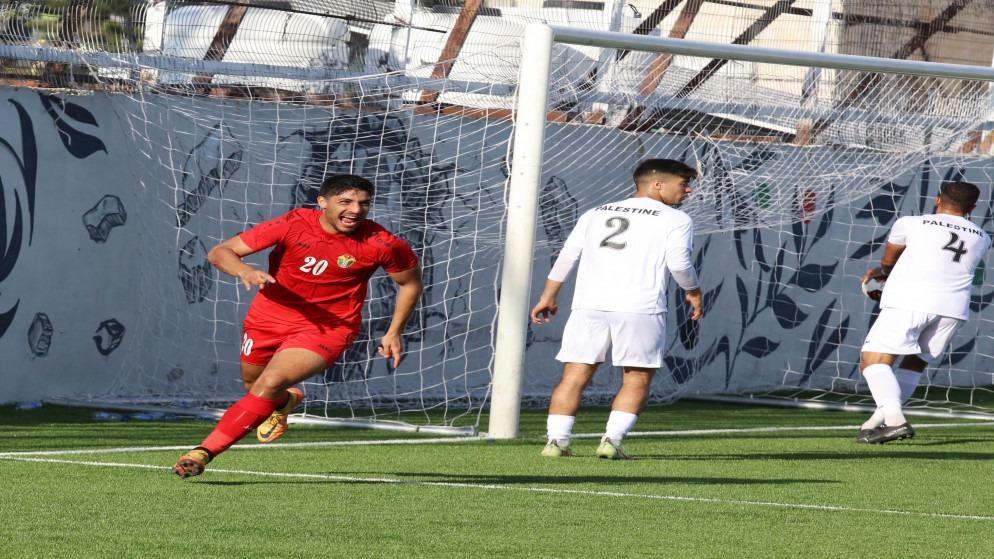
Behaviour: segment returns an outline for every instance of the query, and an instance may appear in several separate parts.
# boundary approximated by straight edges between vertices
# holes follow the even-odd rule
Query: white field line
[[[449,443],[484,440],[478,437],[443,437],[441,438],[425,438],[343,441],[324,441],[289,443],[255,444],[247,444],[235,445],[230,450],[252,450],[310,448],[316,448],[342,446],[408,445]],[[98,448],[8,452],[0,453],[0,459],[4,458],[22,456],[51,456],[122,453],[166,451],[174,450],[183,451],[191,449],[192,445],[157,446]]]
[[[370,440],[348,441],[325,441],[290,443],[276,443],[264,445],[246,444],[233,446],[231,450],[257,450],[323,448],[341,446],[411,445],[428,444],[440,444],[466,442],[477,442],[487,440],[484,432],[481,436]],[[656,431],[629,432],[628,437],[670,436],[674,437],[704,435],[792,432],[830,431],[841,430],[849,431],[858,429],[858,426],[790,426],[786,427],[770,427]],[[154,446],[97,448],[4,452],[0,452],[0,459],[21,456],[51,456],[101,454],[189,450],[191,445],[172,445],[170,446]],[[991,422],[916,424],[914,428],[991,427]],[[574,439],[592,439],[601,437],[602,433],[573,434]]]
[[[910,517],[938,519],[994,522],[994,516],[940,513],[893,509],[881,509],[818,504],[744,500],[670,495],[644,494],[625,492],[512,486],[497,484],[479,484],[460,482],[444,482],[323,474],[271,472],[211,468],[209,474],[225,474],[292,479],[311,479],[346,482],[373,483],[430,487],[535,493],[559,495],[575,495],[595,497],[608,497],[705,504],[743,506],[883,515],[896,515]],[[170,471],[169,466],[73,460],[7,455],[0,458],[15,461],[120,468],[125,468]]]
[[[856,431],[860,427],[856,425],[848,426],[796,426],[774,427],[736,428],[689,430],[657,431],[641,431],[629,433],[626,437],[667,436],[684,436],[750,433],[759,433],[819,431],[830,431],[837,430]],[[939,423],[930,423],[914,424],[914,429],[925,428],[972,427],[994,427],[994,423],[987,421],[981,422]],[[603,434],[586,433],[588,434],[576,434],[571,438],[600,438]]]

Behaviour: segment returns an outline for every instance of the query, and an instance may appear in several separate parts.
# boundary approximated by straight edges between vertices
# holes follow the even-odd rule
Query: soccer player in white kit
[[[676,208],[691,191],[690,183],[697,175],[696,170],[681,162],[667,159],[650,159],[639,163],[633,174],[636,190],[632,198],[599,206],[582,214],[570,233],[548,277],[541,297],[530,313],[534,324],[546,323],[558,309],[556,298],[565,280],[578,260],[579,266],[571,312],[563,333],[562,347],[556,359],[564,363],[561,381],[553,392],[547,422],[548,442],[541,454],[545,457],[571,456],[570,442],[575,416],[580,407],[583,391],[611,348],[613,364],[623,370],[622,385],[613,402],[604,437],[596,452],[603,459],[629,459],[620,446],[647,402],[652,376],[661,365],[665,348],[666,287],[668,271],[686,292],[686,301],[693,307],[691,318],[698,320],[702,314],[702,299],[691,257],[693,228],[691,217]]]
[[[860,367],[878,409],[860,428],[856,442],[877,444],[913,437],[915,432],[902,413],[902,405],[913,393],[925,368],[941,356],[947,344],[969,313],[970,291],[976,268],[991,246],[990,236],[966,218],[976,205],[980,192],[976,185],[965,182],[951,182],[942,186],[935,202],[935,214],[903,217],[895,222],[886,244],[880,267],[868,270],[862,278],[864,282],[873,277],[886,277],[880,304],[882,310],[870,330],[862,348]],[[891,369],[898,356],[904,356],[898,370]]]

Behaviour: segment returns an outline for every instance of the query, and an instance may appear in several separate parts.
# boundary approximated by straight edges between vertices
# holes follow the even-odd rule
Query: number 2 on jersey
[[[962,256],[968,252],[965,248],[965,241],[960,241],[958,236],[955,232],[950,232],[951,237],[949,242],[941,249],[950,251],[954,254],[952,258],[952,262],[960,262]],[[959,242],[958,248],[953,246],[958,240]]]
[[[316,276],[321,274],[327,267],[329,263],[325,260],[318,261],[315,257],[308,256],[304,258],[305,264],[298,269],[301,271],[308,272]]]
[[[599,246],[619,250],[624,249],[628,243],[624,241],[612,241],[611,239],[620,235],[626,231],[629,227],[630,223],[627,218],[615,216],[608,219],[606,225],[609,227],[617,229],[607,236],[601,241]]]

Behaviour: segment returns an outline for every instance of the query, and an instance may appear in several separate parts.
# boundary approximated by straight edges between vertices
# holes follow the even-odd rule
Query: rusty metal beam
[[[901,59],[906,59],[917,50],[923,48],[926,42],[973,0],[954,0],[935,18],[929,22],[926,26],[919,28],[915,35],[895,52],[890,58]],[[848,106],[857,101],[868,91],[872,89],[880,80],[880,76],[877,72],[870,74],[864,74],[860,81],[849,93],[841,106]]]
[[[640,85],[640,95],[647,96],[652,94],[657,88],[665,72],[671,63],[673,56],[669,54],[659,54],[653,60],[646,75]],[[670,32],[668,37],[683,39],[691,26],[698,13],[701,6],[705,0],[688,0]]]
[[[915,36],[899,49],[891,58],[904,59],[911,55],[914,51],[924,47],[925,42],[941,29],[953,18],[968,5],[973,1],[971,0],[954,0],[935,18],[924,28],[919,28]]]
[[[640,94],[647,97],[657,89],[665,72],[672,62],[673,55],[668,53],[657,54],[650,64],[649,68],[640,85]],[[698,13],[701,6],[705,0],[688,0],[669,34],[670,38],[684,39]],[[644,111],[643,106],[635,106],[625,117],[618,127],[624,130],[639,130],[650,122],[641,122]],[[601,115],[592,115],[598,120]]]
[[[926,42],[936,33],[945,28],[946,24],[968,5],[973,0],[953,0],[946,8],[926,25],[918,28],[916,34],[896,51],[890,58],[905,59],[917,50],[923,48]],[[879,73],[865,73],[860,80],[849,92],[844,100],[838,104],[838,108],[846,108],[855,103],[869,91],[875,88],[881,79]],[[807,133],[809,136],[808,141],[812,141],[831,124],[834,119],[822,118],[817,121]]]
[[[647,17],[633,32],[634,34],[647,35],[653,31],[680,3],[683,0],[665,0],[652,12]],[[627,57],[630,51],[626,50],[620,50],[616,56],[616,60],[620,61]]]
[[[203,60],[222,60],[226,53],[249,7],[244,4],[228,5],[225,16],[217,30],[213,39],[204,56]],[[195,86],[204,86],[209,85],[213,78],[213,74],[202,74],[194,77],[192,81]]]
[[[439,80],[446,79],[451,72],[455,60],[458,56],[479,13],[483,0],[466,0],[462,8],[431,75],[432,80]],[[422,103],[433,103],[437,100],[439,93],[435,91],[423,91],[421,99]]]
[[[871,24],[889,27],[904,27],[919,30],[927,27],[928,23],[920,21],[901,21],[890,18],[867,15],[833,12],[829,15],[833,20],[848,24]],[[968,33],[986,36],[994,36],[994,32],[981,28],[947,24],[937,31],[947,33]],[[708,3],[732,7],[760,10],[765,9],[765,6],[752,3],[732,0],[707,0]],[[813,15],[813,10],[808,8],[790,7],[785,14],[809,17]]]
[[[756,20],[731,43],[744,45],[749,43],[788,9],[797,0],[778,0],[774,5],[766,9],[763,14]],[[685,97],[689,95],[709,79],[729,61],[725,59],[713,59],[675,95],[679,97]]]

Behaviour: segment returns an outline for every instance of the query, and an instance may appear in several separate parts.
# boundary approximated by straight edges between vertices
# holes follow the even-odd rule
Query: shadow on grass
[[[942,460],[987,461],[994,459],[994,452],[955,452],[908,450],[907,443],[898,443],[884,448],[874,446],[872,450],[847,452],[829,451],[766,453],[706,454],[654,455],[638,456],[643,459],[686,461],[716,460],[733,461],[760,461],[773,460],[796,461],[837,461],[885,459]],[[909,448],[919,448],[925,445],[917,445]],[[906,448],[897,448],[902,445]]]
[[[975,444],[979,443],[984,444],[989,444],[994,442],[994,437],[986,438],[953,438],[933,440],[920,440],[920,438],[914,444],[921,446],[939,446],[965,444]]]
[[[633,436],[626,440],[634,446],[638,441],[651,440],[686,441],[705,441],[722,440],[737,441],[760,440],[782,441],[787,440],[837,440],[854,441],[858,428],[854,427],[848,430],[835,429],[822,431],[791,431],[787,430],[774,432],[705,433],[692,435],[684,434],[668,436]],[[975,442],[974,439],[994,442],[994,431],[988,433],[970,433],[970,440],[959,439],[968,435],[942,435],[941,431],[923,430],[918,432],[914,443],[918,444],[930,440],[947,438],[951,440],[965,440],[965,442]]]
[[[328,475],[382,475],[394,476],[407,482],[422,482],[442,484],[501,485],[565,485],[588,484],[630,484],[634,485],[647,484],[733,485],[778,485],[840,483],[835,480],[811,479],[790,479],[780,478],[770,479],[714,477],[662,476],[587,475],[550,475],[472,474],[433,472],[383,472],[347,473],[335,472]]]
[[[268,485],[325,485],[333,483],[356,483],[343,480],[312,480],[290,479],[273,479],[255,480],[231,481],[211,480],[202,478],[198,478],[193,480],[178,480],[184,483],[213,486],[230,487]],[[365,483],[374,483],[372,482],[362,482]]]

